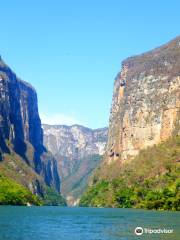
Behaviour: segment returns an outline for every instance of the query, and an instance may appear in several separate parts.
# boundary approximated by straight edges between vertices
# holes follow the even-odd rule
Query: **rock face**
[[[180,98],[180,37],[177,37],[176,39],[154,50],[138,56],[128,58],[123,62],[121,71],[117,76],[115,80],[113,98],[110,119],[109,134],[105,158],[108,163],[121,159],[121,161],[128,159],[138,154],[140,149],[143,149],[166,140],[173,134],[178,134],[179,124]]]
[[[27,167],[30,167],[33,172],[34,176],[40,175],[45,183],[49,186],[53,187],[58,191],[60,191],[60,182],[58,173],[57,168],[56,161],[50,153],[48,153],[46,149],[43,145],[43,133],[41,127],[41,123],[38,112],[37,97],[36,93],[33,87],[29,84],[19,79],[5,63],[0,58],[0,153],[2,161],[8,154],[12,156],[14,154],[18,157],[22,159],[26,163]],[[34,182],[28,183],[28,187],[35,192],[37,191],[37,180],[35,176]]]
[[[93,130],[82,126],[76,125],[71,126],[57,125],[49,125],[43,124],[44,140],[44,144],[50,152],[51,151],[57,160],[59,172],[61,177],[61,185],[62,193],[68,198],[72,200],[72,203],[74,203],[82,192],[86,185],[87,179],[90,174],[94,169],[100,163],[101,157],[104,153],[107,140],[108,129],[106,128],[99,129]],[[83,179],[83,187],[77,191],[73,195],[74,188],[73,186],[82,181]],[[78,184],[81,185],[81,183]]]

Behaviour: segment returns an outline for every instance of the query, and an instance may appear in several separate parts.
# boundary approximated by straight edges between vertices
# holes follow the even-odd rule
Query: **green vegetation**
[[[46,187],[44,192],[45,192],[43,200],[43,205],[50,206],[66,206],[66,202],[64,198],[57,192],[53,189],[49,187]]]
[[[42,205],[55,206],[63,206],[67,205],[63,197],[53,189],[49,187],[45,186],[44,187],[44,194],[43,198],[38,197],[31,193],[28,189],[21,185],[15,182],[15,181],[0,174],[0,205],[26,205],[28,204],[40,206]]]
[[[65,205],[65,202],[62,196],[53,189],[46,186],[41,177],[35,173],[31,167],[27,165],[25,161],[21,157],[14,153],[9,154],[4,154],[3,159],[0,163],[0,205],[27,205],[27,203],[34,205]],[[42,189],[42,193],[43,197],[41,196],[38,197],[32,194],[25,186],[32,182],[36,182],[37,179],[41,185]],[[30,153],[30,147],[29,150]]]
[[[81,198],[80,205],[81,206],[110,207],[129,208],[137,208],[165,210],[180,210],[180,178],[179,180],[180,172],[180,137],[175,137],[170,139],[166,142],[141,151],[137,157],[125,164],[120,164],[120,161],[109,167],[107,165],[100,168],[93,177],[92,184]],[[112,177],[114,173],[116,177]]]
[[[87,156],[84,158],[78,159],[73,169],[72,170],[71,174],[64,179],[62,181],[62,185],[63,193],[66,195],[71,195],[74,199],[78,199],[83,193],[87,188],[88,184],[88,180],[89,178],[92,174],[94,170],[101,162],[102,157],[98,155],[94,154],[96,155],[91,155]]]
[[[0,205],[27,205],[28,203],[34,205],[42,205],[42,201],[36,196],[31,193],[31,192],[21,185],[6,177],[0,174]]]

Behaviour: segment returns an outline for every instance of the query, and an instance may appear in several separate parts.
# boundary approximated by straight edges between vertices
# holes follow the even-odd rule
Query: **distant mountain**
[[[44,144],[50,152],[51,151],[57,160],[58,170],[61,177],[61,188],[62,192],[67,199],[70,204],[75,204],[78,199],[86,187],[88,178],[91,174],[94,169],[100,164],[101,158],[104,153],[107,140],[108,128],[103,128],[94,130],[78,125],[69,126],[59,125],[51,125],[43,124],[44,140]]]
[[[48,187],[51,188],[59,194],[60,190],[60,180],[57,168],[57,164],[55,159],[52,155],[43,145],[43,135],[40,118],[38,113],[37,96],[35,89],[30,84],[19,79],[11,69],[5,64],[0,57],[0,175],[3,176],[3,183],[8,179],[9,184],[14,181],[28,189],[34,194],[44,198],[46,193],[45,189]]]

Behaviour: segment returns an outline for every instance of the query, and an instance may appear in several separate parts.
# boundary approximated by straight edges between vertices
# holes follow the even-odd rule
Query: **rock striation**
[[[31,189],[32,192],[37,193],[41,191],[39,186],[41,181],[57,190],[59,193],[60,189],[60,181],[56,161],[52,155],[46,149],[43,145],[43,135],[40,118],[38,113],[37,96],[35,89],[29,84],[19,79],[11,69],[0,58],[0,147],[1,165],[5,164],[5,159],[10,159],[14,155],[11,162],[15,169],[17,166],[17,162],[13,162],[14,158],[20,159],[23,161],[22,165],[32,170],[31,171],[31,175],[33,175],[32,182],[30,182],[23,180],[27,176],[21,177],[27,187]],[[19,171],[23,172],[20,166]],[[28,174],[27,170],[26,174]]]
[[[178,134],[179,130],[180,93],[180,37],[177,38],[162,46],[153,50],[138,56],[131,57],[122,62],[122,67],[115,80],[114,87],[114,92],[110,117],[108,143],[107,144],[107,150],[105,156],[106,162],[111,163],[119,159],[122,161],[129,159],[138,154],[140,150],[161,142],[165,141],[174,134]]]

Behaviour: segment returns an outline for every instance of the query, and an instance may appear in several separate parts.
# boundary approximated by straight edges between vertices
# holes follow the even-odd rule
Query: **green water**
[[[0,206],[0,240],[123,240],[146,239],[160,239],[164,240],[169,239],[176,240],[180,240],[180,213],[176,212],[162,212],[126,209],[106,209],[84,208],[71,208],[49,207],[22,207]],[[141,236],[137,236],[133,233],[136,226],[140,226],[143,228],[165,228],[174,230],[173,234],[144,234]]]

